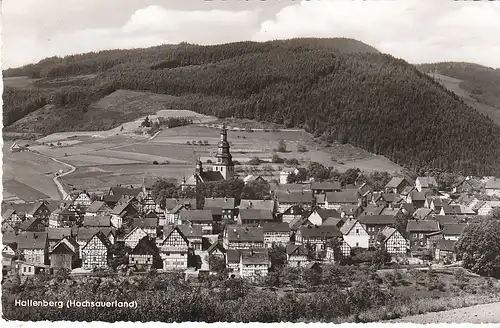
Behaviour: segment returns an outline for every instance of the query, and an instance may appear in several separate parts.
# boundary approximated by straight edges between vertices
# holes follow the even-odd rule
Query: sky
[[[420,63],[446,61],[467,61],[500,69],[500,1],[405,0],[311,0],[307,1],[293,0],[2,0],[2,62],[4,68],[15,67],[36,62],[46,57],[109,49],[146,47],[167,43],[187,42],[201,44],[214,44],[245,40],[262,41],[295,37],[345,37],[357,39],[374,47],[381,51],[415,64]]]

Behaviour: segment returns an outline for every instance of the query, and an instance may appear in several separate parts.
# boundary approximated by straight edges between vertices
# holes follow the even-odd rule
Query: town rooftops
[[[200,239],[203,235],[202,226],[200,225],[179,225],[177,226],[182,233],[186,238],[195,237],[200,237]]]
[[[456,224],[460,223],[460,218],[454,215],[435,215],[434,218],[440,225],[441,226],[443,226],[451,224]]]
[[[242,199],[239,206],[240,210],[243,209],[256,209],[274,211],[275,207],[275,201],[273,200],[252,200]]]
[[[344,236],[345,235],[348,234],[356,224],[358,221],[354,219],[351,219],[349,220],[343,224],[343,225],[340,229],[340,230]]]
[[[250,251],[246,252],[244,251],[242,252],[241,253],[241,263],[244,265],[268,265],[269,263],[269,256],[268,252],[260,252]]]
[[[311,184],[293,183],[295,184],[283,184],[271,185],[271,189],[275,192],[282,191],[288,192],[299,191],[311,191]]]
[[[122,196],[123,195],[103,195],[101,198],[101,200],[110,206],[112,206],[117,203],[118,203]]]
[[[104,235],[104,236],[109,237],[109,235],[113,233],[113,229],[110,227],[82,227],[78,228],[77,236],[77,240],[80,241],[87,241],[91,239],[97,232],[101,231]]]
[[[264,238],[264,231],[262,227],[241,226],[231,225],[227,227],[227,237],[230,242],[263,242]]]
[[[121,216],[125,215],[127,213],[127,209],[131,209],[129,208],[134,206],[127,202],[124,203],[119,203],[112,209],[111,214]]]
[[[27,210],[26,214],[29,215],[34,215],[42,206],[46,206],[45,203],[46,202],[42,202],[38,201],[40,202],[36,202]]]
[[[326,225],[332,225],[336,226],[340,228],[344,223],[343,219],[341,218],[332,217],[328,217],[327,219],[323,221],[322,225],[328,226]]]
[[[406,181],[408,184],[412,184],[405,178],[401,177],[394,177],[386,184],[385,188],[390,188],[392,189],[400,187],[401,184]]]
[[[312,225],[312,224],[308,219],[307,217],[297,217],[290,221],[289,224],[291,230],[295,230],[299,229],[300,226],[307,225]]]
[[[50,240],[59,240],[67,236],[72,236],[72,231],[71,227],[51,228],[49,227],[45,229],[47,233],[49,241]]]
[[[18,249],[44,249],[47,244],[47,232],[21,232],[17,237],[17,244]]]
[[[385,207],[382,205],[367,205],[364,210],[363,215],[381,215],[381,214]]]
[[[413,218],[421,220],[424,219],[433,213],[433,210],[432,210],[428,208],[419,208],[414,212],[413,217]]]
[[[422,188],[433,188],[438,186],[436,179],[433,177],[417,177],[417,180],[420,184]]]
[[[330,209],[316,208],[314,212],[316,212],[321,218],[324,222],[327,218],[333,217],[334,218],[341,218],[341,214],[336,210],[334,209]]]
[[[204,207],[207,208],[215,208],[230,209],[234,209],[235,207],[235,198],[205,198],[205,202]]]
[[[310,226],[300,226],[299,230],[304,239],[305,238],[328,238],[341,237],[342,235],[341,231],[340,230],[337,226],[330,225],[326,226],[314,226],[308,225]]]
[[[288,244],[286,246],[286,251],[288,255],[308,255],[308,251],[307,249],[304,245]]]
[[[279,203],[288,203],[297,204],[312,203],[313,197],[312,191],[308,190],[300,191],[289,191],[277,190],[276,192],[275,190],[275,195]]]
[[[361,224],[368,225],[391,225],[396,223],[396,218],[392,215],[363,215],[358,218],[358,220]]]
[[[196,199],[192,198],[188,199],[189,198],[184,199],[174,198],[167,198],[165,201],[165,207],[167,210],[171,210],[175,208],[176,206],[181,205],[192,208],[192,209],[196,209]]]
[[[200,222],[209,223],[213,221],[212,211],[210,210],[188,210],[184,211],[180,211],[179,213],[179,217],[181,221]]]
[[[5,220],[9,220],[12,215],[16,213],[15,209],[10,208],[8,209],[4,212],[3,212],[2,216],[2,220],[5,221]]]
[[[7,231],[2,233],[2,243],[3,245],[7,245],[15,243],[17,243],[17,235],[13,232],[12,232]]]
[[[383,236],[384,236],[386,241],[398,230],[393,227],[385,227],[381,232]]]
[[[464,230],[467,226],[467,224],[451,224],[443,226],[443,233],[444,235],[455,236],[460,236]]]
[[[353,189],[349,190],[345,190],[340,192],[327,192],[326,195],[325,200],[329,203],[338,203],[353,204],[357,204],[359,200],[359,194],[357,190],[358,189]]]
[[[268,210],[250,209],[240,209],[239,214],[241,221],[253,220],[262,221],[273,221],[274,219],[273,214],[272,212]]]
[[[418,231],[425,232],[438,231],[440,230],[437,221],[431,220],[408,220],[407,227],[406,231],[413,232],[420,232]]]
[[[94,235],[90,237],[90,238],[87,242],[83,247],[83,248],[87,248],[86,247],[92,239],[92,238],[96,238],[100,240],[107,248],[111,247],[111,243],[105,234],[101,231],[97,231]]]
[[[134,226],[136,226],[142,228],[154,228],[158,227],[158,218],[156,217],[147,217],[143,218],[138,218],[134,219]]]
[[[264,233],[269,232],[290,232],[290,227],[288,223],[284,222],[264,222],[262,225]]]

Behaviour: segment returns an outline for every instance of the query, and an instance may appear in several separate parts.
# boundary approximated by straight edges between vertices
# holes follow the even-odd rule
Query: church
[[[221,128],[220,139],[218,146],[215,163],[212,166],[211,170],[204,170],[202,162],[198,159],[196,161],[195,173],[188,177],[183,179],[181,186],[183,189],[189,187],[195,187],[200,184],[212,181],[226,180],[231,179],[234,175],[234,165],[232,160],[232,156],[230,152],[230,146],[227,140],[227,129],[225,125]]]

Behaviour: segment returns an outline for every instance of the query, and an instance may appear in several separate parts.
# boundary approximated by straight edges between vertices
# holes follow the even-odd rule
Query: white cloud
[[[263,22],[259,31],[254,34],[253,40],[259,41],[295,37],[347,37],[357,39],[375,47],[380,50],[414,63],[456,60],[475,62],[500,68],[500,3],[490,2],[464,2],[417,0],[400,1],[344,1],[340,0],[324,1],[318,2],[308,1],[286,7],[279,12],[274,19]]]

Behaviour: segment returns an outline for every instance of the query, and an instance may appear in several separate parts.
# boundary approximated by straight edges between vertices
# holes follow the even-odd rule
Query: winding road
[[[50,158],[54,161],[69,167],[71,169],[67,171],[60,174],[56,174],[56,175],[53,179],[53,181],[56,185],[60,194],[61,194],[62,200],[63,200],[67,197],[67,193],[64,188],[62,184],[59,180],[59,178],[74,172],[76,169],[76,167],[72,165],[59,160],[55,158],[49,157]]]

